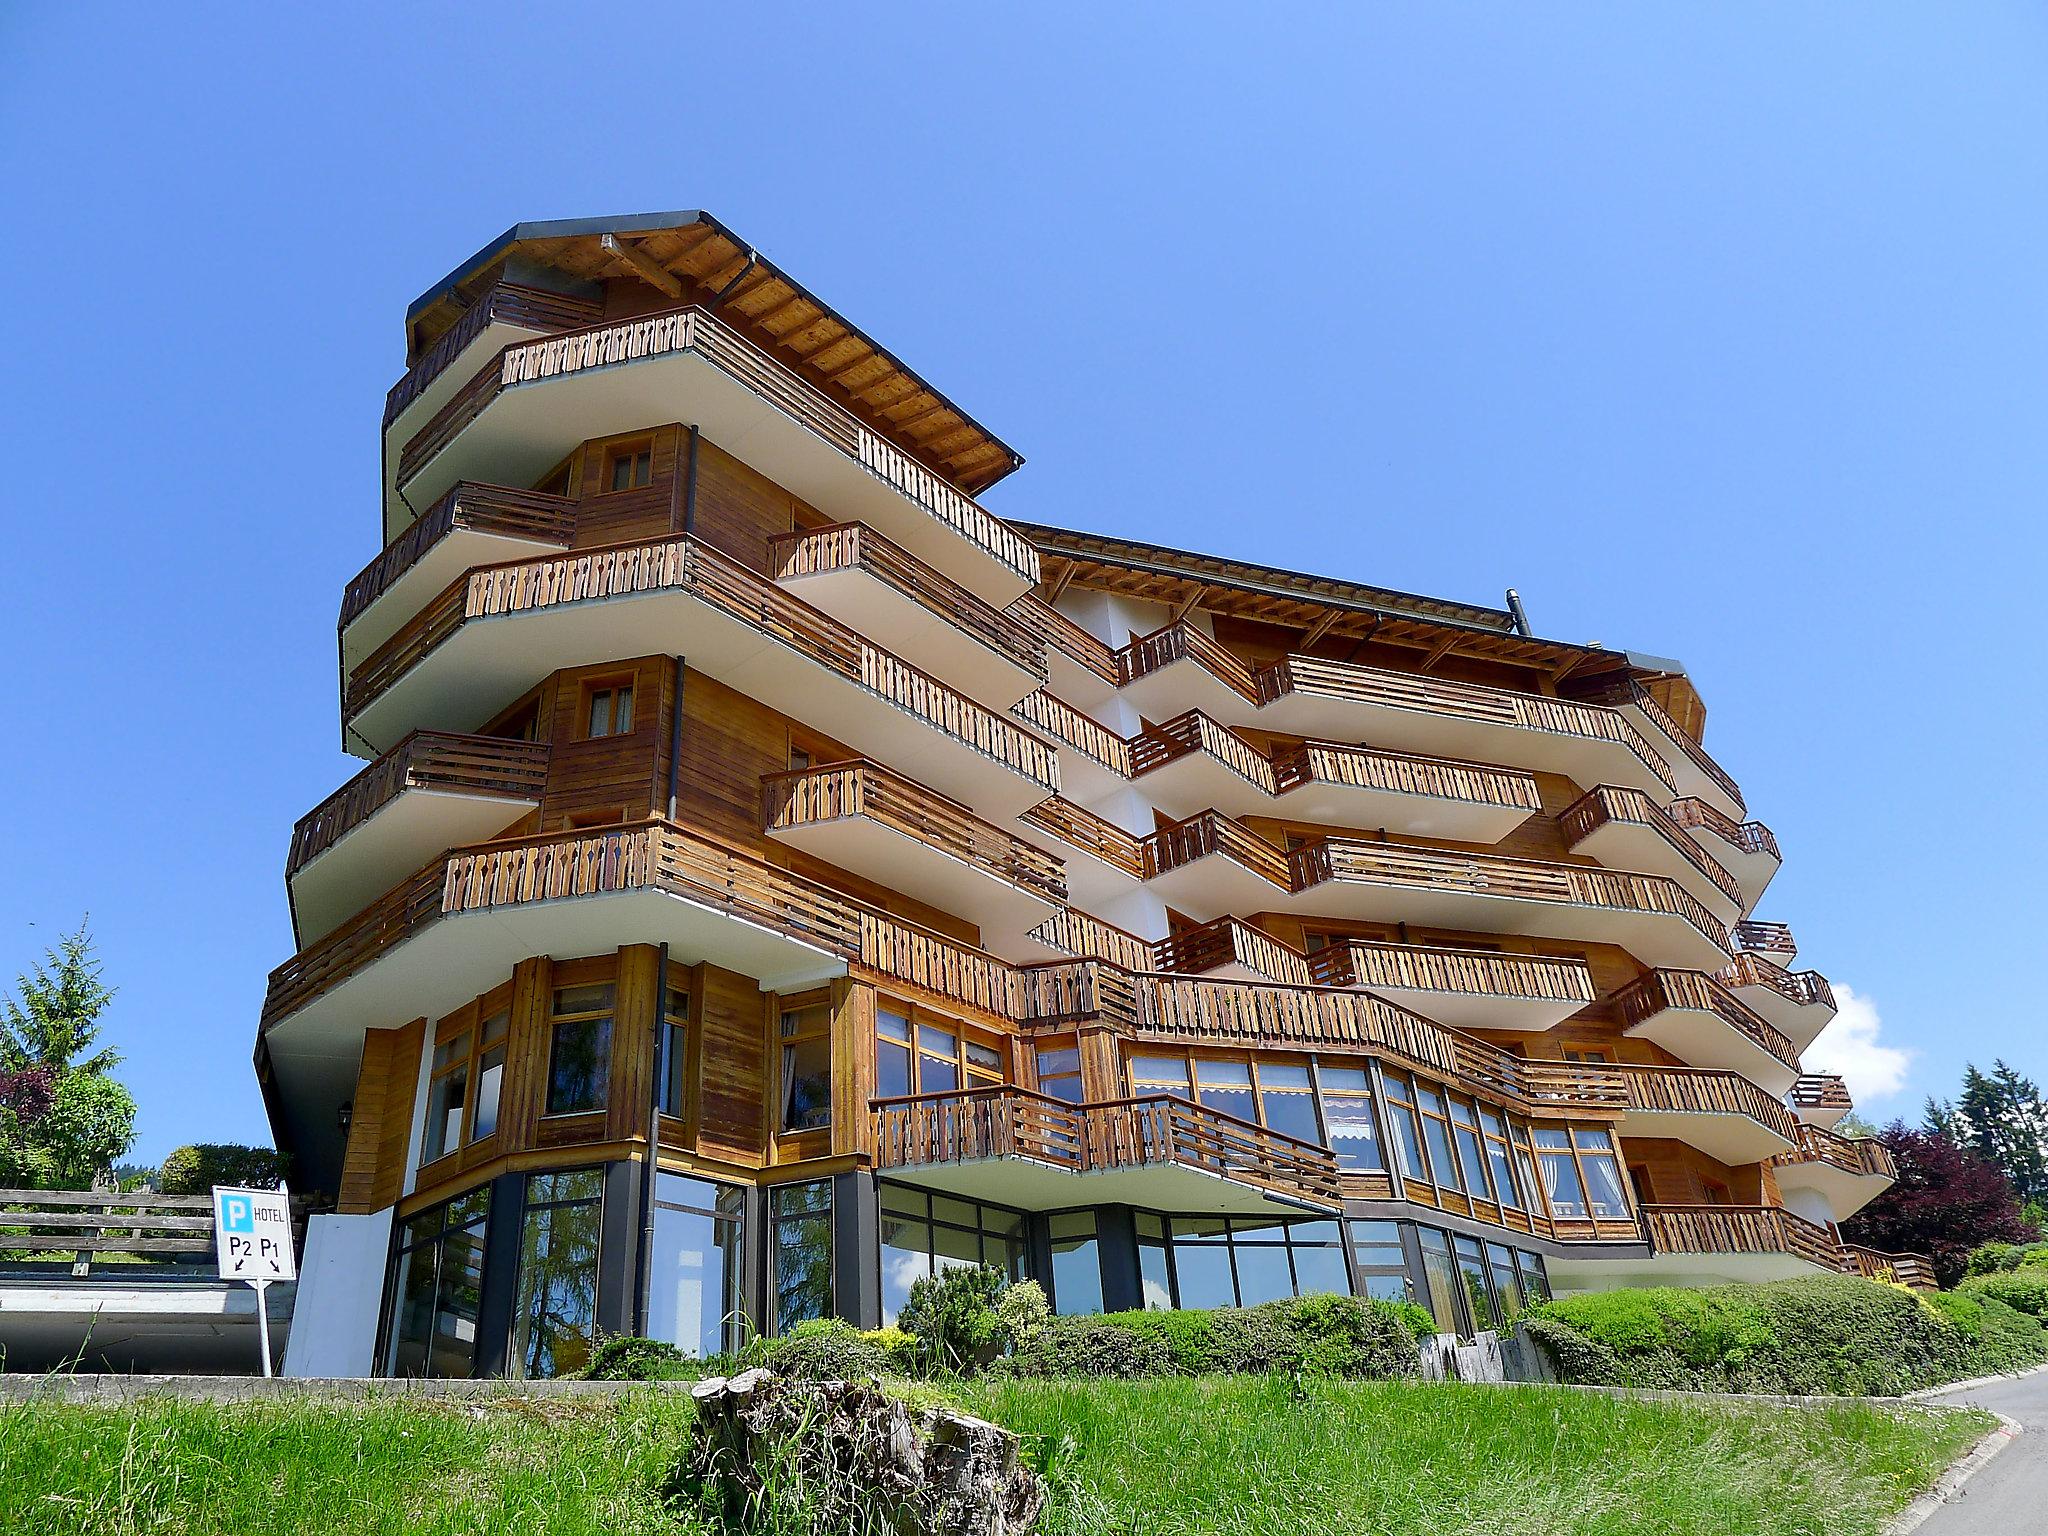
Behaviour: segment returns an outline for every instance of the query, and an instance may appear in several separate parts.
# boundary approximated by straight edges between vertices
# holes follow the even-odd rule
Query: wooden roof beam
[[[1174,625],[1182,623],[1200,602],[1208,590],[1206,584],[1197,584],[1171,610],[1168,623]]]
[[[601,237],[601,248],[639,277],[671,298],[682,299],[683,291],[681,281],[653,258],[608,232]]]
[[[1307,651],[1320,641],[1326,635],[1339,619],[1341,613],[1334,608],[1325,612],[1305,633],[1300,643],[1301,649]]]
[[[1454,635],[1448,635],[1431,649],[1419,666],[1419,671],[1428,672],[1452,650],[1458,637]]]
[[[1070,560],[1062,563],[1060,571],[1047,583],[1045,600],[1049,605],[1055,603],[1075,577],[1079,568],[1076,562]]]

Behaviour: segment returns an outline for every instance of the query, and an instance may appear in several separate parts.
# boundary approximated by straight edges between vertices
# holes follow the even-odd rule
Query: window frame
[[[450,1013],[436,1022],[428,1047],[429,1081],[417,1168],[422,1171],[494,1138],[501,1123],[503,1072],[509,1059],[511,984],[508,980]],[[461,1071],[465,1076],[464,1101],[454,1137],[432,1153],[436,1101],[441,1083]],[[482,1097],[487,1058],[500,1055],[497,1091],[494,1101],[492,1130],[482,1133],[477,1130],[477,1113]],[[467,1049],[443,1063],[435,1060],[443,1047],[467,1034]],[[500,1033],[486,1038],[486,1026],[502,1020]]]
[[[772,998],[774,1038],[775,1094],[770,1107],[775,1137],[827,1137],[841,1108],[835,1101],[834,1066],[834,1007],[830,989],[820,989],[800,994]],[[796,1078],[793,1070],[796,1047],[822,1041],[824,1047],[826,1098],[823,1118],[804,1125],[788,1124]],[[790,1033],[791,1018],[815,1012],[817,1023]]]
[[[655,443],[650,436],[605,444],[601,454],[599,484],[593,495],[600,496],[619,494],[650,487],[653,483],[652,463]],[[615,485],[618,467],[627,466],[627,485]]]
[[[542,1089],[542,1119],[561,1119],[607,1112],[610,1102],[612,1057],[617,1045],[618,979],[615,966],[608,965],[587,975],[567,966],[556,966],[548,984],[547,1048]],[[556,1060],[563,1026],[602,1023],[603,1027],[603,1048],[599,1055],[598,1094],[596,1103],[556,1109]],[[605,989],[606,1007],[563,1011],[559,1003],[564,993],[592,987]]]
[[[637,674],[627,673],[601,677],[584,678],[580,684],[579,739],[583,741],[611,740],[633,735],[640,720],[635,708]],[[604,701],[605,729],[596,730],[596,713],[600,699]],[[625,721],[623,728],[618,723],[622,702]]]

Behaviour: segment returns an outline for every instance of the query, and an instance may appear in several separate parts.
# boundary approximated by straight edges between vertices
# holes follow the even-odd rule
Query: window
[[[1583,1186],[1571,1150],[1570,1133],[1563,1128],[1539,1127],[1534,1130],[1535,1145],[1543,1179],[1542,1184],[1554,1217],[1569,1219],[1585,1219],[1588,1213]]]
[[[1197,1058],[1194,1062],[1197,1097],[1204,1106],[1248,1122],[1258,1123],[1249,1062],[1239,1059]]]
[[[1495,1307],[1482,1245],[1477,1239],[1461,1235],[1453,1238],[1453,1251],[1465,1296],[1468,1316],[1472,1330],[1476,1332],[1497,1328],[1499,1319]]]
[[[1578,1129],[1573,1132],[1573,1144],[1579,1160],[1592,1214],[1598,1219],[1625,1219],[1629,1214],[1622,1176],[1610,1134],[1600,1129]]]
[[[437,1044],[433,1054],[424,1141],[422,1148],[422,1164],[429,1163],[462,1145],[462,1124],[467,1106],[471,1034],[466,1028]]]
[[[902,1006],[885,1005],[877,1011],[877,1097],[950,1092],[990,1086],[1004,1081],[1003,1058],[998,1048],[964,1035],[955,1022]]]
[[[1536,1156],[1542,1172],[1542,1186],[1554,1217],[1562,1219],[1626,1219],[1629,1213],[1621,1169],[1610,1134],[1604,1129],[1537,1127],[1533,1132]]]
[[[1604,1050],[1564,1050],[1563,1055],[1565,1060],[1569,1062],[1592,1064],[1607,1064],[1609,1058]]]
[[[1080,1104],[1083,1100],[1083,1086],[1078,1045],[1041,1045],[1036,1048],[1035,1058],[1038,1092],[1070,1104]]]
[[[1192,1100],[1187,1059],[1182,1056],[1137,1055],[1131,1058],[1130,1067],[1133,1095],[1138,1097],[1165,1094]]]
[[[1509,1322],[1524,1309],[1526,1302],[1520,1283],[1513,1250],[1494,1243],[1486,1243],[1485,1250],[1499,1324]]]
[[[1322,1118],[1327,1131],[1327,1143],[1335,1152],[1341,1170],[1383,1172],[1386,1166],[1375,1111],[1369,1074],[1365,1068],[1332,1066],[1318,1060],[1316,1075],[1320,1090]]]
[[[608,983],[558,987],[553,992],[549,1070],[545,1114],[554,1115],[602,1110],[607,1100],[615,987]]]
[[[699,1358],[737,1350],[743,1343],[745,1305],[741,1288],[745,1237],[745,1191],[738,1187],[662,1172],[656,1180],[654,1241],[648,1317],[649,1336],[670,1342]]]
[[[1320,1145],[1326,1142],[1319,1122],[1309,1068],[1306,1063],[1292,1063],[1260,1059],[1255,1062],[1259,1097],[1258,1114],[1255,1118],[1265,1126],[1300,1141]]]
[[[1464,1188],[1451,1148],[1449,1125],[1441,1092],[1436,1088],[1418,1081],[1415,1086],[1415,1104],[1421,1115],[1430,1171],[1438,1187],[1456,1191]]]
[[[1441,1332],[1465,1335],[1472,1332],[1464,1314],[1462,1281],[1451,1253],[1447,1234],[1437,1229],[1424,1227],[1418,1229],[1423,1268],[1423,1290],[1422,1303],[1430,1312]]]
[[[510,1365],[513,1376],[526,1379],[553,1379],[579,1370],[587,1361],[594,1342],[594,1323],[602,1214],[603,1172],[599,1168],[533,1175],[527,1181]]]
[[[651,443],[640,442],[613,446],[606,451],[603,485],[608,492],[616,492],[651,485]]]
[[[473,1142],[492,1136],[497,1128],[503,1077],[507,1055],[506,1039],[509,1025],[509,1011],[500,1007],[479,1025],[479,1047],[477,1083],[468,1139]]]
[[[1422,1153],[1420,1121],[1416,1112],[1413,1085],[1405,1075],[1388,1071],[1383,1077],[1387,1095],[1389,1116],[1394,1129],[1394,1151],[1397,1170],[1403,1178],[1424,1181],[1428,1177]]]
[[[884,1182],[879,1188],[882,1316],[885,1325],[894,1324],[916,1280],[952,1268],[987,1266],[1018,1280],[1027,1273],[1023,1217],[1017,1213]]]
[[[1551,1300],[1551,1292],[1544,1258],[1534,1253],[1518,1250],[1515,1256],[1522,1292],[1531,1303]]]
[[[1356,1290],[1359,1294],[1381,1300],[1400,1302],[1414,1300],[1414,1290],[1409,1277],[1399,1223],[1393,1221],[1356,1219],[1349,1223],[1352,1244]]]
[[[1470,1100],[1450,1099],[1452,1129],[1461,1175],[1466,1189],[1476,1200],[1488,1200],[1492,1198],[1489,1180],[1489,1165],[1483,1151],[1475,1105]]]
[[[633,686],[629,681],[586,685],[585,736],[594,739],[629,734],[633,727]]]
[[[829,1179],[773,1187],[768,1193],[771,1233],[770,1269],[775,1292],[774,1331],[782,1335],[802,1322],[831,1315],[833,1300],[832,1188]]]
[[[489,1200],[488,1189],[477,1189],[424,1212],[402,1224],[392,1283],[390,1330],[383,1366],[390,1376],[470,1377],[473,1373]]]
[[[679,988],[668,988],[661,1041],[659,1110],[664,1114],[681,1117],[687,1113],[686,1088],[688,1069],[688,1028],[690,1001],[687,991]]]
[[[1506,1127],[1501,1116],[1491,1108],[1481,1105],[1478,1114],[1484,1141],[1485,1154],[1497,1203],[1507,1209],[1521,1209],[1522,1205],[1515,1181],[1512,1155]]]
[[[1052,1267],[1052,1301],[1055,1311],[1064,1316],[1102,1312],[1101,1274],[1096,1219],[1093,1212],[1071,1212],[1052,1215],[1049,1220]]]
[[[785,1009],[780,1015],[780,1037],[782,1044],[782,1104],[781,1129],[785,1132],[801,1132],[829,1128],[832,1119],[830,1057],[831,1009],[825,1003]]]
[[[813,760],[810,752],[793,745],[788,750],[788,770],[793,771],[808,770],[812,765]]]
[[[1157,1216],[1140,1212],[1136,1216],[1141,1274],[1147,1307],[1209,1308],[1243,1306],[1317,1292],[1351,1293],[1340,1223],[1335,1220],[1290,1220],[1274,1217]]]

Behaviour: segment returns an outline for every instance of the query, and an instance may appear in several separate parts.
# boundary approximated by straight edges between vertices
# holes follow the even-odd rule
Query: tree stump
[[[944,1408],[915,1409],[866,1382],[791,1382],[759,1369],[726,1378],[710,1378],[691,1389],[700,1416],[697,1437],[672,1478],[672,1489],[717,1510],[734,1530],[797,1525],[817,1532],[893,1532],[906,1536],[1015,1536],[1029,1529],[1044,1500],[1039,1480],[1019,1459],[1017,1438],[997,1425]]]

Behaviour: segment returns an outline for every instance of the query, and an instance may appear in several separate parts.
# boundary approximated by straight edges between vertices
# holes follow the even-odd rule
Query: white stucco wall
[[[281,1374],[294,1377],[366,1377],[374,1374],[376,1337],[395,1209],[389,1208],[371,1215],[318,1215],[309,1219],[301,1263],[291,1332]]]
[[[1785,1207],[1794,1213],[1818,1224],[1826,1225],[1836,1220],[1827,1198],[1817,1190],[1806,1188],[1782,1190],[1782,1197]]]

